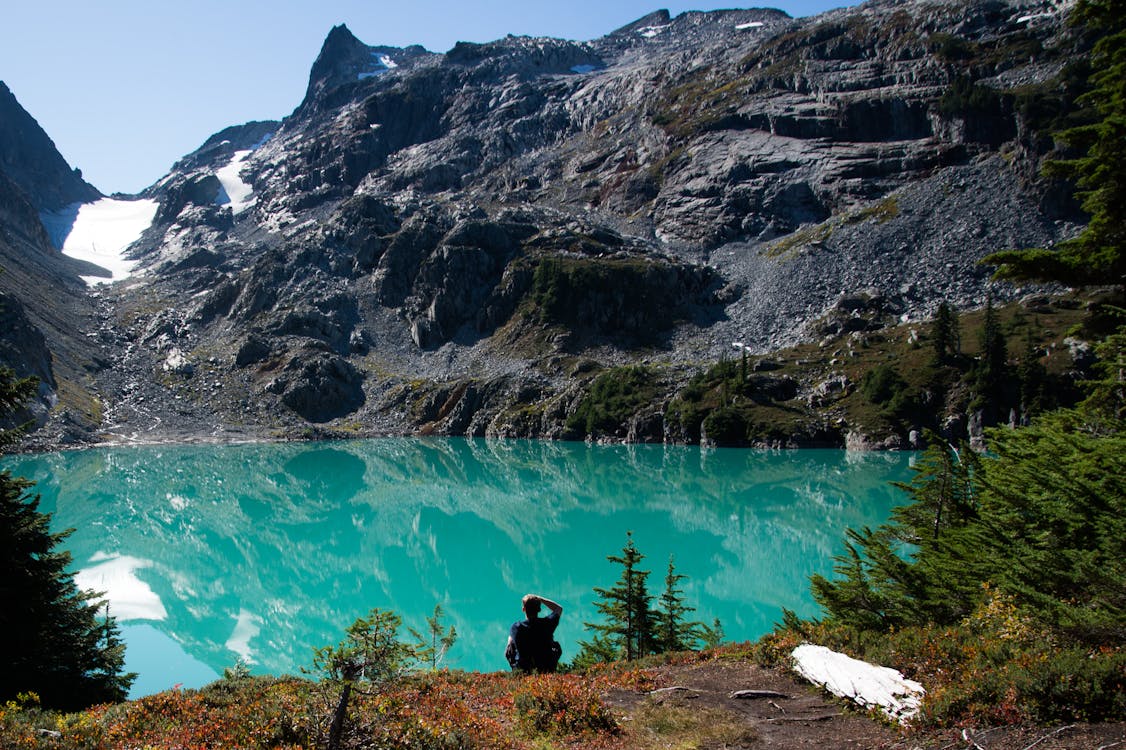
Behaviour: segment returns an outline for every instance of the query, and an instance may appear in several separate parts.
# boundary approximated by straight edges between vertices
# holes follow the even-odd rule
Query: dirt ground
[[[890,726],[782,670],[764,668],[750,663],[725,660],[657,667],[658,688],[645,694],[617,689],[606,698],[610,704],[639,723],[662,708],[683,715],[705,715],[736,728],[720,737],[697,736],[700,750],[739,750],[743,748],[826,748],[920,750],[1105,750],[1126,749],[1126,723],[1080,724],[1049,727],[1022,726],[987,728],[912,731]],[[737,691],[758,691],[753,697],[731,697]]]

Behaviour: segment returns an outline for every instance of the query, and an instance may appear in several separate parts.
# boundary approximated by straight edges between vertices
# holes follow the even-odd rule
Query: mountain
[[[18,187],[37,210],[56,210],[73,203],[90,201],[102,196],[95,188],[84,181],[79,170],[70,168],[49,137],[32,117],[26,112],[6,85],[0,80],[0,170]]]
[[[85,391],[103,407],[92,432],[138,439],[411,433],[580,438],[573,416],[611,367],[643,363],[653,382],[647,408],[599,434],[635,440],[699,440],[701,430],[668,424],[664,409],[696,373],[739,348],[759,354],[822,337],[858,335],[931,316],[941,301],[964,309],[1017,298],[1028,291],[990,282],[978,259],[999,248],[1052,245],[1082,224],[1066,186],[1037,177],[1040,163],[1053,147],[1049,128],[1072,105],[1067,66],[1090,42],[1066,25],[1068,2],[1014,0],[873,0],[860,6],[796,20],[772,9],[653,14],[591,42],[510,36],[487,44],[459,43],[446,53],[366,45],[342,25],[331,30],[311,70],[305,98],[284,121],[247,123],[217,133],[142,195],[159,203],[153,223],[130,248],[138,274],[99,293],[112,320],[104,347],[113,366],[95,367]],[[835,373],[802,378],[760,376],[762,393],[805,409]],[[845,433],[812,411],[791,443],[841,444]]]
[[[91,296],[78,275],[91,270],[87,265],[61,255],[53,245],[41,219],[44,213],[66,210],[68,206],[100,198],[101,194],[66,163],[47,134],[21,106],[6,85],[0,82],[0,365],[11,367],[18,376],[36,376],[40,381],[39,396],[28,414],[17,415],[21,422],[30,418],[37,426],[45,423],[59,402],[59,392],[75,395],[72,414],[56,414],[53,433],[58,438],[89,439],[88,430],[95,424],[93,398],[88,393],[95,383],[91,373],[105,364],[105,355],[98,340],[102,313],[99,301]]]

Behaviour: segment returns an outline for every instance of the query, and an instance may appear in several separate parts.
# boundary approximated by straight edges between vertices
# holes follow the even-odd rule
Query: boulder
[[[339,356],[321,352],[311,353],[305,352],[303,356],[294,357],[287,365],[284,383],[280,386],[282,402],[305,420],[314,423],[322,423],[350,414],[363,405],[365,399],[362,387],[363,377],[350,362]]]

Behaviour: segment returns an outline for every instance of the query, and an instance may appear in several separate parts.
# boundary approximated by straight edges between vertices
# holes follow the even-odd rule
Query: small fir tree
[[[1025,419],[1044,411],[1048,390],[1047,386],[1048,378],[1047,370],[1040,361],[1040,355],[1030,329],[1026,334],[1025,347],[1018,366],[1017,376],[1020,387],[1021,409],[1022,414]]]
[[[657,622],[655,636],[657,651],[663,652],[691,650],[696,645],[700,623],[687,619],[695,609],[686,604],[679,583],[688,576],[675,572],[674,558],[670,555],[665,581],[665,588],[659,599],[659,609],[656,614]]]
[[[960,325],[957,314],[953,307],[943,301],[937,309],[933,325],[932,338],[936,363],[943,364],[957,356],[960,352]]]
[[[698,631],[698,637],[705,648],[716,648],[722,644],[726,636],[721,622],[719,618],[715,617],[710,625],[706,624],[700,624]]]
[[[458,634],[452,624],[447,630],[442,623],[444,613],[440,605],[436,603],[433,616],[427,618],[427,633],[422,633],[412,627],[408,630],[418,643],[414,649],[416,657],[420,663],[425,664],[432,670],[437,670],[448,652],[456,642]]]
[[[0,671],[0,700],[14,700],[19,693],[36,692],[43,707],[74,711],[98,703],[123,701],[136,675],[123,673],[124,649],[117,626],[99,594],[79,590],[74,582],[70,553],[56,549],[73,530],[50,532],[51,515],[39,511],[40,498],[27,493],[33,483],[0,471],[0,571],[0,600],[8,604],[0,612],[0,632],[4,633],[9,654],[5,668]],[[11,369],[0,367],[0,417],[12,415],[36,391],[35,379],[17,379]],[[11,445],[18,436],[19,430],[0,431],[0,444]]]
[[[594,605],[606,620],[602,623],[584,623],[585,627],[596,634],[593,642],[582,642],[580,661],[611,659],[597,658],[612,654],[614,659],[633,660],[653,652],[655,647],[654,615],[652,608],[652,598],[647,589],[648,571],[640,570],[638,566],[644,558],[633,543],[632,532],[627,532],[627,542],[620,555],[608,555],[608,561],[622,566],[622,573],[618,583],[608,589],[598,587],[594,589],[600,600]]]
[[[366,616],[358,619],[347,629],[345,639],[335,646],[320,647],[314,651],[313,668],[323,676],[322,688],[333,691],[339,689],[328,730],[326,743],[329,750],[336,750],[342,746],[347,719],[349,702],[353,691],[376,692],[389,681],[405,673],[415,656],[415,649],[399,640],[400,617],[394,612],[375,608]]]
[[[1005,338],[991,294],[987,298],[981,335],[981,353],[975,368],[976,388],[980,405],[989,405],[999,414],[1003,406],[1004,391],[1007,377],[1007,350]]]

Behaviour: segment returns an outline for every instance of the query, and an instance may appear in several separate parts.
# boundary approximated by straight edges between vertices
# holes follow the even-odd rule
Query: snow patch
[[[653,26],[647,26],[638,30],[639,35],[646,38],[654,38],[669,28],[670,25]]]
[[[88,285],[118,281],[130,276],[137,261],[125,258],[125,252],[152,223],[158,208],[158,201],[150,199],[126,200],[103,198],[95,202],[78,205],[69,231],[60,232],[51,239],[58,239],[63,255],[90,262],[107,270],[111,277],[82,277]]]
[[[749,22],[736,25],[735,28],[737,30],[746,30],[760,28],[764,26],[764,22],[754,21],[756,22]]]
[[[217,204],[230,206],[233,214],[237,215],[254,205],[253,188],[241,178],[241,164],[252,153],[251,149],[235,151],[229,163],[216,171],[216,175],[222,187],[216,199]]]
[[[362,80],[380,75],[399,66],[389,55],[372,52],[372,57],[375,58],[377,67],[358,74],[358,79]]]
[[[111,615],[119,621],[138,620],[165,620],[168,614],[159,597],[148,584],[138,578],[135,571],[154,566],[152,561],[129,556],[111,555],[99,552],[91,558],[92,565],[78,571],[73,579],[80,590],[91,590],[102,592],[109,603]]]
[[[249,612],[244,609],[240,609],[234,629],[225,643],[225,647],[238,655],[247,665],[256,663],[253,650],[250,646],[251,639],[258,635],[261,629],[262,618]]]
[[[804,644],[794,649],[791,655],[794,670],[803,677],[840,697],[851,699],[865,708],[879,708],[889,719],[904,724],[918,713],[925,691],[920,683],[905,678],[896,670],[867,663],[833,651],[823,646]]]
[[[571,72],[578,74],[586,74],[594,71],[598,69],[598,66],[590,64],[582,64],[573,66],[570,68]]]

